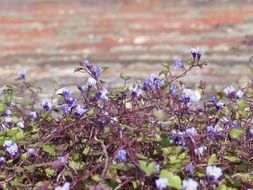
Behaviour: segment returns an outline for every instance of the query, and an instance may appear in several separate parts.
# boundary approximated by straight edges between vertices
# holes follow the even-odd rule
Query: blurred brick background
[[[162,63],[168,62],[173,63],[177,57],[189,57],[189,51],[192,47],[199,46],[204,54],[204,58],[209,61],[209,65],[201,71],[194,71],[185,80],[190,84],[202,80],[207,81],[210,87],[227,85],[248,79],[251,73],[249,68],[250,58],[253,54],[253,0],[247,0],[111,0],[18,0],[0,0],[0,85],[13,80],[19,70],[24,69],[28,70],[29,76],[32,80],[40,84],[45,89],[54,87],[51,82],[58,81],[55,86],[70,86],[77,83],[81,84],[84,80],[80,74],[73,74],[74,69],[83,57],[89,57],[91,61],[98,64],[111,66],[109,70],[104,73],[103,78],[113,84],[118,85],[120,71],[130,75],[137,79],[142,79],[152,73],[159,71]]]

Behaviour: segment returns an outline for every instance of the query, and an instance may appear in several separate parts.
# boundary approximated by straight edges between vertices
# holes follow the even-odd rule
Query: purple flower
[[[207,149],[207,147],[205,146],[201,146],[201,147],[194,149],[194,153],[197,155],[198,155],[202,156],[205,149],[206,151]]]
[[[60,93],[64,98],[66,100],[70,98],[71,93],[72,92],[68,89],[63,88],[62,90],[61,88],[61,93]]]
[[[67,99],[66,102],[70,108],[71,107],[72,107],[76,105],[77,103],[77,99],[76,99],[72,97],[71,97]]]
[[[12,115],[12,114],[11,110],[7,110],[4,112],[4,116],[9,117],[13,116]]]
[[[102,72],[102,68],[98,66],[95,66],[93,73],[93,75],[94,75],[96,80],[98,80],[99,77]]]
[[[30,155],[35,155],[37,151],[37,148],[27,148],[27,153]]]
[[[99,93],[96,94],[97,98],[102,100],[107,101],[108,99],[107,93],[108,94],[109,93],[106,87],[103,86],[99,92]]]
[[[212,180],[216,180],[223,175],[221,168],[214,166],[208,166],[206,169],[206,173],[207,177],[211,178]]]
[[[18,74],[19,79],[25,79],[26,78],[26,74],[27,74],[26,70],[21,70],[23,71],[19,71]]]
[[[52,102],[46,99],[44,100],[43,100],[41,104],[43,108],[45,111],[49,111],[49,112],[53,110],[55,108],[53,104],[51,103]]]
[[[185,133],[189,135],[194,136],[198,134],[195,128],[193,127],[187,129],[186,128]]]
[[[82,116],[86,111],[87,113],[88,109],[83,107],[82,106],[78,104],[75,108],[74,113],[78,116]]]
[[[129,91],[131,92],[132,97],[139,97],[143,92],[143,90],[137,87],[138,86],[132,87],[133,86],[129,87]]]
[[[89,77],[91,78],[88,78],[88,89],[90,89],[94,87],[96,85],[97,81],[93,78]]]
[[[68,182],[66,182],[62,185],[64,186],[58,186],[53,190],[70,190],[70,183]]]
[[[86,92],[85,88],[79,85],[77,87],[80,91],[83,96],[84,94],[85,96]]]
[[[69,104],[62,104],[61,107],[62,111],[66,114],[70,112],[71,110],[71,108],[67,105]]]
[[[146,80],[144,84],[144,90],[152,89],[154,86],[156,89],[160,89],[163,85],[164,82],[160,79],[159,80],[159,75],[157,74],[153,74],[149,76]]]
[[[198,184],[195,180],[191,179],[187,179],[189,180],[183,180],[183,190],[197,190]]]
[[[31,119],[31,121],[35,121],[37,118],[38,117],[36,112],[31,111],[29,114],[29,115]]]
[[[184,66],[183,62],[181,58],[178,58],[175,63],[174,66],[176,68],[184,68]]]
[[[3,143],[3,147],[4,147],[6,152],[13,156],[16,156],[14,155],[18,154],[18,147],[16,143],[15,143],[11,140],[5,140],[4,145]]]
[[[235,88],[231,85],[232,86],[229,86],[224,89],[224,93],[228,96],[234,96],[236,92]]]
[[[199,61],[201,57],[201,53],[199,47],[195,48],[192,48],[191,51],[191,53],[194,61],[197,57],[198,62]]]
[[[90,73],[94,79],[98,80],[99,77],[102,72],[102,68],[96,65],[92,65],[88,60],[85,60],[84,63],[84,65]]]
[[[200,98],[196,92],[190,89],[183,89],[182,99],[187,105],[187,106],[191,105],[191,102],[197,102]]]
[[[218,101],[216,97],[213,97],[213,100],[212,100],[215,107],[217,111],[218,110],[226,104],[222,103],[224,102]]]
[[[111,117],[110,122],[112,124],[114,124],[118,122],[118,119],[115,117]]]
[[[253,127],[250,127],[249,132],[250,135],[253,136]]]
[[[234,121],[231,121],[230,127],[233,128],[234,128],[238,127],[238,123],[237,120],[232,120]]]
[[[244,92],[240,90],[238,90],[235,95],[238,99],[240,99],[244,96]]]
[[[0,156],[0,166],[4,165],[6,163],[6,159],[2,156]]]
[[[177,90],[177,86],[175,84],[171,84],[170,88],[170,92],[173,94],[175,94]]]
[[[11,126],[13,123],[12,118],[8,116],[6,116],[4,120],[7,125]]]
[[[102,128],[105,126],[106,122],[105,120],[101,119],[99,119],[98,122],[99,127]]]
[[[24,122],[22,121],[18,122],[17,125],[18,127],[23,129],[24,128],[25,128]]]
[[[160,190],[166,189],[168,185],[168,179],[166,178],[160,178],[155,181],[157,189]]]
[[[216,125],[214,126],[209,126],[207,127],[207,131],[210,132],[214,133],[218,132],[222,130],[222,128]]]
[[[127,153],[125,149],[121,149],[117,151],[116,155],[116,159],[117,159],[121,162],[125,162],[127,158]]]
[[[191,163],[189,163],[185,168],[187,172],[189,172],[190,175],[194,176],[194,170],[195,168],[193,164]]]

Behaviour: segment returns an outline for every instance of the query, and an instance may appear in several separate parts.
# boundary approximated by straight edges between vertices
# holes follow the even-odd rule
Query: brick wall
[[[159,71],[162,62],[171,62],[180,56],[188,56],[190,47],[199,46],[202,50],[210,65],[201,71],[194,71],[186,80],[190,83],[202,80],[206,81],[210,84],[224,85],[242,80],[251,75],[248,68],[249,60],[253,53],[253,1],[217,0],[131,0],[85,0],[81,1],[53,0],[0,0],[0,84],[11,81],[15,76],[17,71],[23,68],[28,70],[32,79],[39,82],[44,86],[50,85],[49,79],[64,79],[57,85],[71,85],[76,82],[82,83],[83,79],[78,74],[73,76],[73,70],[82,57],[89,57],[94,63],[109,65],[111,69],[105,73],[103,77],[110,82],[116,84],[120,72],[128,73],[137,79],[142,79],[151,73]]]

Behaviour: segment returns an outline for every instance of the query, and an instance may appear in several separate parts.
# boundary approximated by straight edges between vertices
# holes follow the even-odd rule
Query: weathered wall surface
[[[78,74],[73,74],[74,69],[82,57],[89,57],[94,63],[109,65],[110,69],[103,75],[104,79],[117,84],[120,71],[133,76],[137,79],[141,79],[152,73],[160,70],[160,63],[171,62],[178,57],[188,57],[190,48],[198,46],[202,49],[205,58],[209,60],[209,65],[201,71],[195,71],[186,79],[190,83],[203,80],[210,84],[217,84],[221,86],[239,81],[243,78],[250,77],[249,60],[253,53],[253,1],[249,0],[189,0],[103,0],[80,0],[76,1],[58,0],[0,0],[0,84],[13,80],[20,69],[27,69],[32,79],[42,84],[44,88],[49,85],[51,80],[61,79],[57,85],[71,85],[77,82],[82,84],[83,78]]]

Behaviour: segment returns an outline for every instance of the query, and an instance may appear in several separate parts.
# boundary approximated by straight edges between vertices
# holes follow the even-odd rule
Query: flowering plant
[[[212,98],[205,97],[205,85],[202,81],[197,89],[193,89],[187,86],[180,81],[188,72],[195,68],[201,68],[207,64],[201,61],[201,51],[197,48],[191,50],[191,57],[187,60],[178,59],[174,66],[165,63],[161,72],[152,75],[145,80],[143,84],[127,85],[129,78],[122,75],[125,84],[120,88],[110,90],[100,78],[104,70],[101,66],[94,65],[87,60],[83,61],[75,71],[86,73],[90,76],[85,84],[77,87],[78,94],[67,89],[60,89],[50,98],[41,100],[38,89],[29,82],[27,72],[23,71],[19,73],[18,85],[12,86],[8,85],[2,88],[0,100],[0,111],[1,115],[0,130],[0,189],[36,189],[40,190],[53,189],[169,189],[245,189],[253,187],[253,114],[253,86],[250,82],[246,87],[239,89],[229,86]],[[178,74],[174,73],[174,69],[182,71]]]

